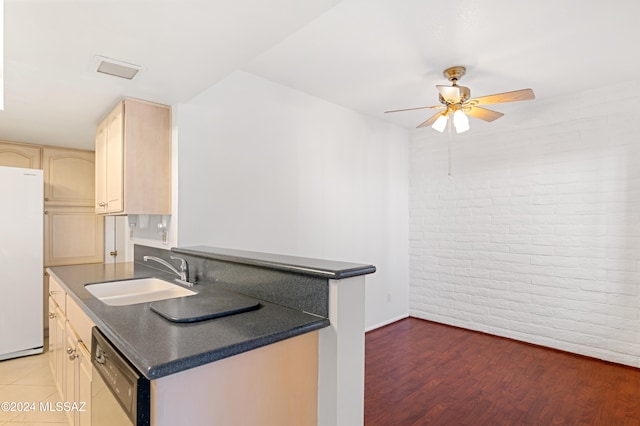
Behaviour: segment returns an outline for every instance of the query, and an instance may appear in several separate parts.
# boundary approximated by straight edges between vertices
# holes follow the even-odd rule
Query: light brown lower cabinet
[[[66,319],[64,313],[56,304],[53,297],[49,297],[49,356],[50,364],[58,393],[62,396],[64,393],[64,366],[63,349],[65,337],[65,323]]]
[[[77,426],[86,426],[90,425],[91,419],[90,407],[91,403],[91,386],[92,374],[91,357],[83,341],[78,335],[69,320],[65,329],[66,340],[66,344],[64,348],[65,364],[65,389],[64,402],[71,404],[71,409],[66,411],[70,424]]]
[[[91,329],[94,324],[56,281],[50,276],[49,283],[49,326],[50,330],[49,345],[49,351],[50,363],[61,403],[73,404],[69,410],[65,410],[69,423],[74,426],[90,426],[91,418],[91,394],[92,370],[90,353],[91,337]]]

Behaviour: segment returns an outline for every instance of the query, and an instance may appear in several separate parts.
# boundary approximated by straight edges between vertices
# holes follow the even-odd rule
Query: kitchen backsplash
[[[267,267],[262,267],[233,262],[207,259],[202,257],[180,254],[188,263],[191,278],[202,285],[216,285],[235,292],[324,317],[328,317],[328,279],[271,269]],[[143,257],[147,255],[161,257],[178,268],[179,262],[170,259],[170,255],[176,255],[169,250],[135,244],[134,249],[134,262],[166,271],[165,267],[144,262]]]

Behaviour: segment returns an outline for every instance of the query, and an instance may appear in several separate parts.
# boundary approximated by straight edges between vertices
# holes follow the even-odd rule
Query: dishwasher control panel
[[[92,365],[102,379],[107,390],[113,395],[134,425],[149,425],[150,397],[150,381],[134,368],[126,359],[107,339],[95,326],[92,330],[91,355]]]

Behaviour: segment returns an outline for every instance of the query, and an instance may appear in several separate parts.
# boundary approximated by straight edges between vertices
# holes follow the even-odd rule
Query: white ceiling
[[[5,0],[5,108],[0,113],[0,139],[93,149],[95,128],[100,119],[125,95],[167,104],[173,104],[186,101],[218,81],[337,3],[339,0],[26,0]],[[139,65],[144,67],[132,81],[96,73],[95,54]]]
[[[447,84],[441,70],[453,65],[466,65],[468,74],[460,82],[472,89],[472,97],[532,87],[538,99],[555,99],[590,88],[638,79],[640,57],[635,46],[640,37],[640,3],[635,0],[540,0],[532,3],[509,0],[459,0],[439,1],[415,0],[248,0],[5,0],[5,111],[0,111],[0,139],[76,147],[93,148],[93,131],[99,119],[124,95],[170,104],[185,102],[238,68],[329,101],[412,129],[430,114],[422,111],[384,115],[384,110],[437,104],[436,84]],[[96,53],[145,67],[133,81],[97,74],[92,67]],[[490,125],[508,124],[509,112],[527,107],[528,102],[492,106],[507,115]]]

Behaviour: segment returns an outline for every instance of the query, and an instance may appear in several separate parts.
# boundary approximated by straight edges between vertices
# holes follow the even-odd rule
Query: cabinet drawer
[[[94,324],[86,314],[82,310],[72,298],[68,298],[67,303],[67,319],[70,325],[78,336],[81,344],[85,346],[86,349],[90,350],[91,344],[91,330]]]
[[[58,282],[51,276],[49,278],[49,293],[62,312],[66,315],[66,292]]]

